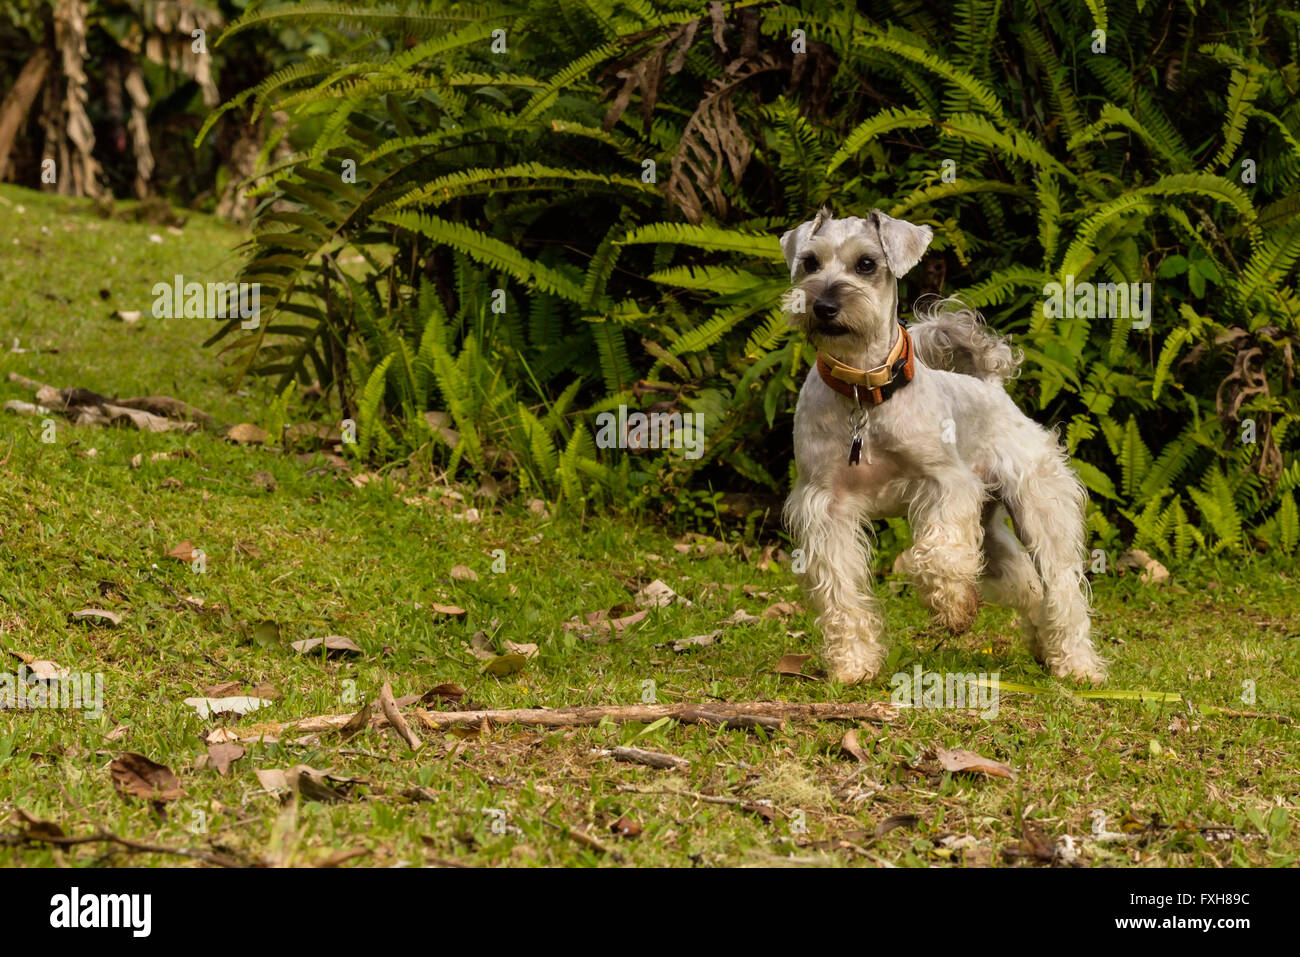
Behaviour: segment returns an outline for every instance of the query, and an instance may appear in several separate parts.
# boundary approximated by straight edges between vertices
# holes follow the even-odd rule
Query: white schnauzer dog
[[[908,573],[939,624],[958,634],[970,627],[981,599],[1017,609],[1031,653],[1055,675],[1102,682],[1106,668],[1091,639],[1084,557],[1085,492],[1056,436],[1018,410],[1003,385],[1020,364],[1009,345],[986,330],[976,312],[942,300],[908,329],[899,320],[897,281],[921,260],[933,231],[880,213],[837,219],[825,208],[815,218],[782,235],[781,244],[794,284],[783,302],[792,322],[818,350],[817,362],[801,388],[793,428],[798,478],[785,506],[785,520],[804,556],[805,587],[816,609],[830,678],[847,683],[876,677],[885,659],[882,616],[871,587],[869,522],[906,515],[914,542],[894,567]]]

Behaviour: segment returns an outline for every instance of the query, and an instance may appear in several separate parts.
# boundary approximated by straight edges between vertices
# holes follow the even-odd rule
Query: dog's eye
[[[811,255],[804,257],[803,264],[806,273],[810,274],[815,273],[819,270],[820,266],[819,260],[814,256]]]
[[[874,272],[876,267],[875,261],[868,257],[864,256],[858,260],[855,266],[856,272],[861,275],[868,275]]]

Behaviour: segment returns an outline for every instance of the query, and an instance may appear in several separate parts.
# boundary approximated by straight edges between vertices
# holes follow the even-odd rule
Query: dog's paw
[[[955,584],[930,593],[930,603],[934,621],[954,635],[964,634],[971,627],[978,611],[980,600],[978,589],[974,585],[964,584]]]
[[[869,680],[875,677],[875,672],[871,668],[864,664],[840,662],[842,663],[827,662],[827,676],[829,680],[839,684],[850,685]]]
[[[1104,664],[1095,659],[1091,661],[1067,662],[1059,662],[1051,666],[1051,672],[1056,677],[1073,681],[1077,686],[1088,687],[1100,686],[1106,682],[1107,676]]]
[[[848,685],[870,680],[876,677],[882,668],[886,655],[884,647],[877,643],[855,643],[846,646],[842,644],[825,649],[823,655],[825,662],[828,679],[835,682]]]

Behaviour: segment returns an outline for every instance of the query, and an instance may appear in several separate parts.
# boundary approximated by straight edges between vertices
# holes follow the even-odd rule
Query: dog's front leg
[[[984,493],[983,483],[970,473],[956,470],[929,482],[913,502],[911,516],[914,544],[904,555],[900,568],[910,573],[920,598],[930,608],[939,624],[956,635],[966,631],[973,622],[979,603],[978,582],[982,568],[983,529],[981,515]]]
[[[848,499],[838,500],[835,492],[800,481],[796,484],[785,506],[786,522],[803,554],[805,590],[818,613],[817,624],[824,638],[823,654],[829,675],[835,681],[851,683],[875,677],[885,660],[885,650],[880,641],[884,623],[870,586],[870,547],[859,512]]]

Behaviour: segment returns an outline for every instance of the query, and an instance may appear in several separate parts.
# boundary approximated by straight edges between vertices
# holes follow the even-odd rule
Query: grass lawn
[[[1020,646],[1010,612],[986,607],[969,635],[942,640],[902,581],[881,582],[893,651],[883,679],[851,689],[774,671],[783,654],[816,652],[812,618],[800,603],[797,577],[738,543],[686,543],[622,515],[548,516],[422,477],[389,473],[361,487],[323,462],[225,441],[213,432],[156,433],[57,424],[53,442],[43,442],[42,418],[0,412],[0,673],[39,659],[103,678],[103,714],[95,719],[76,709],[0,709],[0,865],[199,864],[201,860],[100,842],[55,848],[17,813],[57,824],[67,836],[106,832],[130,841],[248,864],[800,865],[1173,866],[1294,865],[1300,852],[1296,829],[1300,615],[1295,567],[1280,561],[1201,556],[1159,587],[1109,575],[1095,579],[1096,631],[1114,667],[1107,690],[1175,693],[1177,701],[1088,698],[1046,675]],[[158,226],[93,216],[86,205],[0,185],[0,400],[34,398],[6,374],[118,396],[169,394],[229,422],[262,422],[270,398],[257,383],[231,394],[218,356],[200,346],[214,322],[150,317],[151,286],[178,273],[201,281],[233,279],[238,231],[193,215],[178,235]],[[659,703],[766,700],[889,701],[891,673],[999,672],[1004,683],[995,718],[960,709],[900,708],[892,722],[791,722],[779,732],[662,721],[552,730],[499,725],[461,734],[427,730],[407,711],[424,747],[415,753],[388,728],[369,727],[352,736],[282,727],[297,718],[354,712],[389,682],[399,699],[451,682],[465,691],[459,707],[510,708],[637,704],[651,688]],[[126,750],[172,768],[184,793],[160,806],[117,793],[109,763]],[[630,615],[635,590],[659,578],[692,603],[657,608],[602,643],[563,623],[595,611]],[[271,702],[253,714],[202,718],[184,701],[217,687],[218,695],[262,695]],[[1015,778],[943,770],[933,748],[962,748],[1011,767]],[[304,765],[352,782],[298,778],[302,796],[283,801],[263,771]],[[206,735],[225,726],[246,752],[222,776],[207,759]],[[506,641],[539,646],[521,670],[495,677],[475,653],[509,651]],[[614,761],[605,751],[624,744],[689,760],[676,771]],[[341,658],[294,651],[290,642],[331,635],[348,636],[361,650]],[[166,555],[184,540],[206,553],[204,572]],[[72,619],[88,606],[122,616],[118,626]],[[674,641],[718,632],[713,642],[676,650]],[[108,318],[113,310],[141,310],[135,325]],[[434,604],[460,606],[463,617],[434,612]],[[860,758],[841,744],[856,729]],[[727,623],[741,609],[758,620]]]

